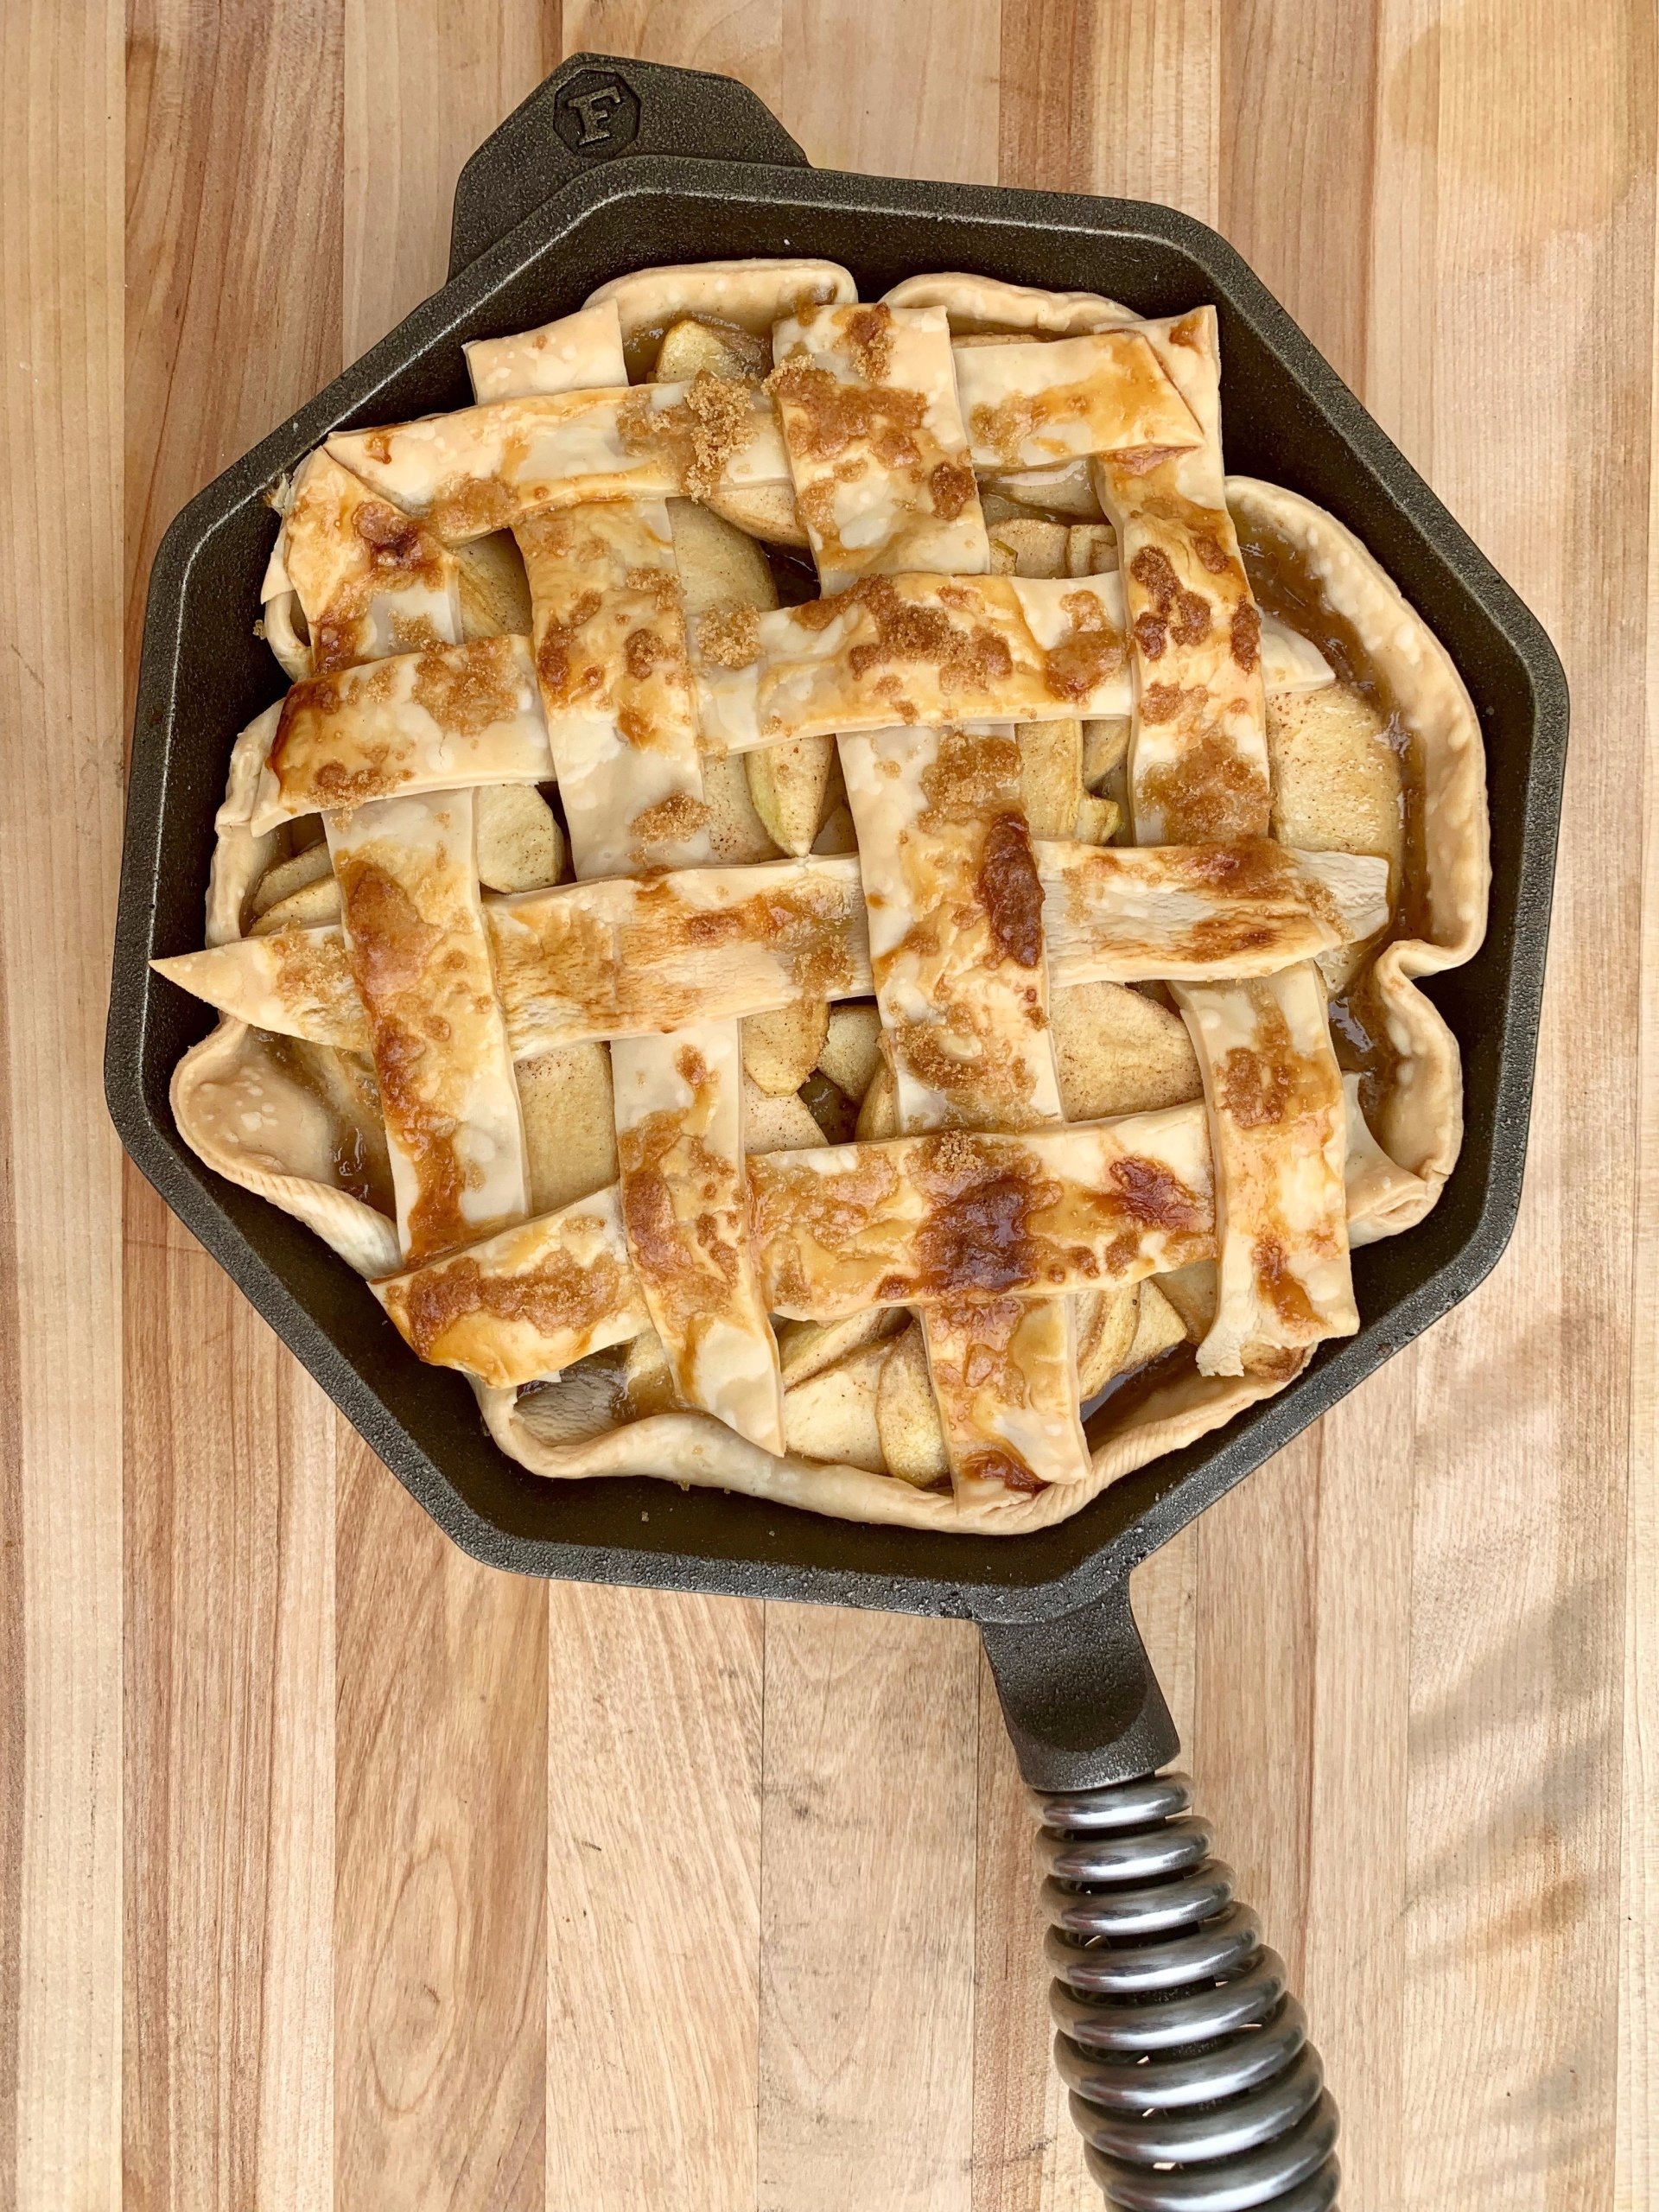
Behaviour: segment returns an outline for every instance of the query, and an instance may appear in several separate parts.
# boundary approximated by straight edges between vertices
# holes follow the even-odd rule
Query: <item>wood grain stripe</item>
[[[334,1527],[338,1563],[334,2063],[337,2201],[355,2208],[432,2205],[536,2212],[545,2203],[547,1591],[480,1565],[456,1551],[340,1422],[340,1478]],[[556,55],[558,21],[533,0],[485,10],[349,0],[343,11],[343,352],[353,358],[443,280],[454,179],[472,149],[538,79]]]
[[[124,2148],[128,2200],[159,2212],[265,2202],[315,2211],[332,2199],[333,1420],[318,1392],[229,1283],[130,1170],[125,1243],[127,1774]],[[334,372],[339,363],[339,33],[332,9],[315,4],[207,16],[177,0],[136,0],[128,23],[127,607],[130,689],[149,563],[161,531],[192,493]]]
[[[546,1589],[478,1565],[456,1550],[366,1449],[354,1440],[341,1448],[338,1502],[337,1868],[334,1911],[336,2197],[356,2212],[404,2212],[409,2206],[537,2212],[545,2203]]]
[[[119,1156],[100,1103],[100,1037],[119,825],[119,472],[114,448],[121,332],[118,166],[108,123],[119,99],[119,17],[105,5],[65,11],[28,0],[0,15],[0,120],[7,149],[7,212],[0,248],[0,442],[12,466],[0,467],[0,724],[6,739],[0,794],[1,1136],[7,1155],[7,1220],[0,1237],[1,1420],[0,1699],[10,1707],[0,1783],[0,2202],[111,2207],[119,2190],[120,1950],[120,1584]]]

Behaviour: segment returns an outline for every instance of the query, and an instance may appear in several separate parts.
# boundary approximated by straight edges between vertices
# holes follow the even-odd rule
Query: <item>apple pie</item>
[[[869,303],[839,265],[806,259],[700,264],[628,274],[547,327],[467,345],[474,405],[331,436],[271,493],[280,521],[258,620],[289,687],[234,740],[211,868],[204,948],[155,964],[222,1016],[174,1076],[176,1125],[211,1169],[301,1219],[359,1274],[388,1319],[387,1350],[464,1376],[499,1449],[544,1477],[652,1474],[864,1520],[1004,1534],[1069,1516],[1108,1483],[1287,1387],[1323,1341],[1356,1332],[1351,1249],[1419,1223],[1455,1166],[1462,1131],[1459,1047],[1418,981],[1471,957],[1484,931],[1489,867],[1482,746],[1470,700],[1444,648],[1353,534],[1294,492],[1223,473],[1217,317],[1207,305],[1150,321],[1108,300],[950,274],[915,276]]]

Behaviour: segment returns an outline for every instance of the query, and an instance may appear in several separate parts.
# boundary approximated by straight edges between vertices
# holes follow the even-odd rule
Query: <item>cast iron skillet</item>
[[[593,54],[574,57],[508,118],[465,168],[456,194],[449,282],[363,359],[189,504],[162,543],[150,581],[134,737],[105,1071],[109,1109],[132,1158],[408,1488],[455,1541],[479,1558],[524,1573],[903,1610],[979,1620],[1025,1777],[1042,1792],[1060,2061],[1096,2172],[1114,2202],[1146,2209],[1272,2205],[1296,2212],[1336,2201],[1335,2115],[1281,1967],[1215,1860],[1178,1777],[1154,1778],[1178,1741],[1128,1609],[1128,1571],[1480,1282],[1510,1236],[1521,1190],[1567,725],[1564,675],[1542,629],[1244,264],[1213,231],[1155,204],[817,172],[760,102],[733,80]],[[1462,1161],[1422,1226],[1354,1255],[1361,1332],[1322,1347],[1301,1379],[1224,1430],[1123,1479],[1059,1527],[1006,1540],[855,1526],[745,1497],[625,1479],[545,1482],[515,1466],[486,1440],[463,1381],[411,1359],[356,1276],[298,1223],[213,1176],[181,1141],[167,1103],[172,1068],[213,1017],[147,963],[198,946],[213,826],[234,733],[283,690],[281,671],[251,626],[276,522],[263,493],[334,427],[396,421],[470,402],[461,341],[521,329],[572,309],[602,280],[650,264],[799,251],[843,262],[868,299],[913,271],[963,269],[1049,288],[1099,289],[1152,316],[1213,301],[1220,313],[1229,467],[1297,488],[1358,532],[1447,644],[1475,701],[1487,749],[1494,866],[1490,928],[1478,958],[1427,986],[1462,1046],[1468,1127]]]

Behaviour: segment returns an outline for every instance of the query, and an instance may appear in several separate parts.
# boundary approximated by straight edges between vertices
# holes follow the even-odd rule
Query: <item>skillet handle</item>
[[[1263,1945],[1257,1915],[1235,1900],[1233,1870],[1211,1856],[1211,1829],[1192,1815],[1187,1777],[1154,1772],[1179,1746],[1121,1582],[1090,1605],[1049,1623],[986,1624],[982,1637],[1024,1777],[1039,1796],[1039,1840],[1057,2062],[1090,2170],[1109,2205],[1133,2212],[1324,2212],[1338,2202],[1337,2113],[1281,1956]]]
[[[806,155],[755,94],[732,78],[607,54],[583,52],[571,56],[514,111],[467,161],[456,186],[448,276],[452,278],[561,188],[619,156],[657,155],[807,167]]]

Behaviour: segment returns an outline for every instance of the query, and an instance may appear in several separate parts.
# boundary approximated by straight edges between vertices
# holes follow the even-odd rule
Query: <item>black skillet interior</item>
[[[578,56],[508,122],[468,167],[456,207],[457,275],[359,362],[193,501],[169,530],[151,576],[135,733],[106,1064],[106,1095],[124,1141],[142,1169],[448,1534],[477,1556],[527,1573],[862,1605],[1005,1622],[1044,1619],[1086,1604],[1471,1290],[1495,1262],[1513,1226],[1522,1169],[1567,719],[1560,663],[1535,621],[1235,253],[1212,231],[1157,205],[816,172],[753,96],[721,79]],[[1360,1336],[1325,1348],[1299,1383],[1222,1433],[1119,1482],[1071,1520],[1040,1534],[996,1541],[849,1525],[747,1498],[635,1479],[547,1483],[496,1452],[459,1377],[410,1359],[358,1280],[300,1224],[212,1175],[178,1137],[167,1100],[175,1060],[210,1025],[206,1008],[149,973],[148,959],[198,946],[213,830],[233,734],[283,688],[279,670],[251,626],[275,522],[262,494],[334,426],[395,421],[469,400],[460,341],[525,327],[575,308],[598,283],[632,268],[690,259],[791,253],[843,261],[869,298],[915,270],[965,269],[1049,288],[1101,289],[1152,315],[1213,300],[1221,314],[1229,466],[1294,486],[1333,511],[1370,545],[1451,649],[1478,708],[1490,765],[1494,875],[1491,930],[1476,961],[1428,987],[1464,1049],[1468,1134],[1462,1161],[1437,1210],[1419,1230],[1356,1255]],[[629,150],[588,170],[581,135],[620,113]],[[626,93],[580,105],[582,88]]]

